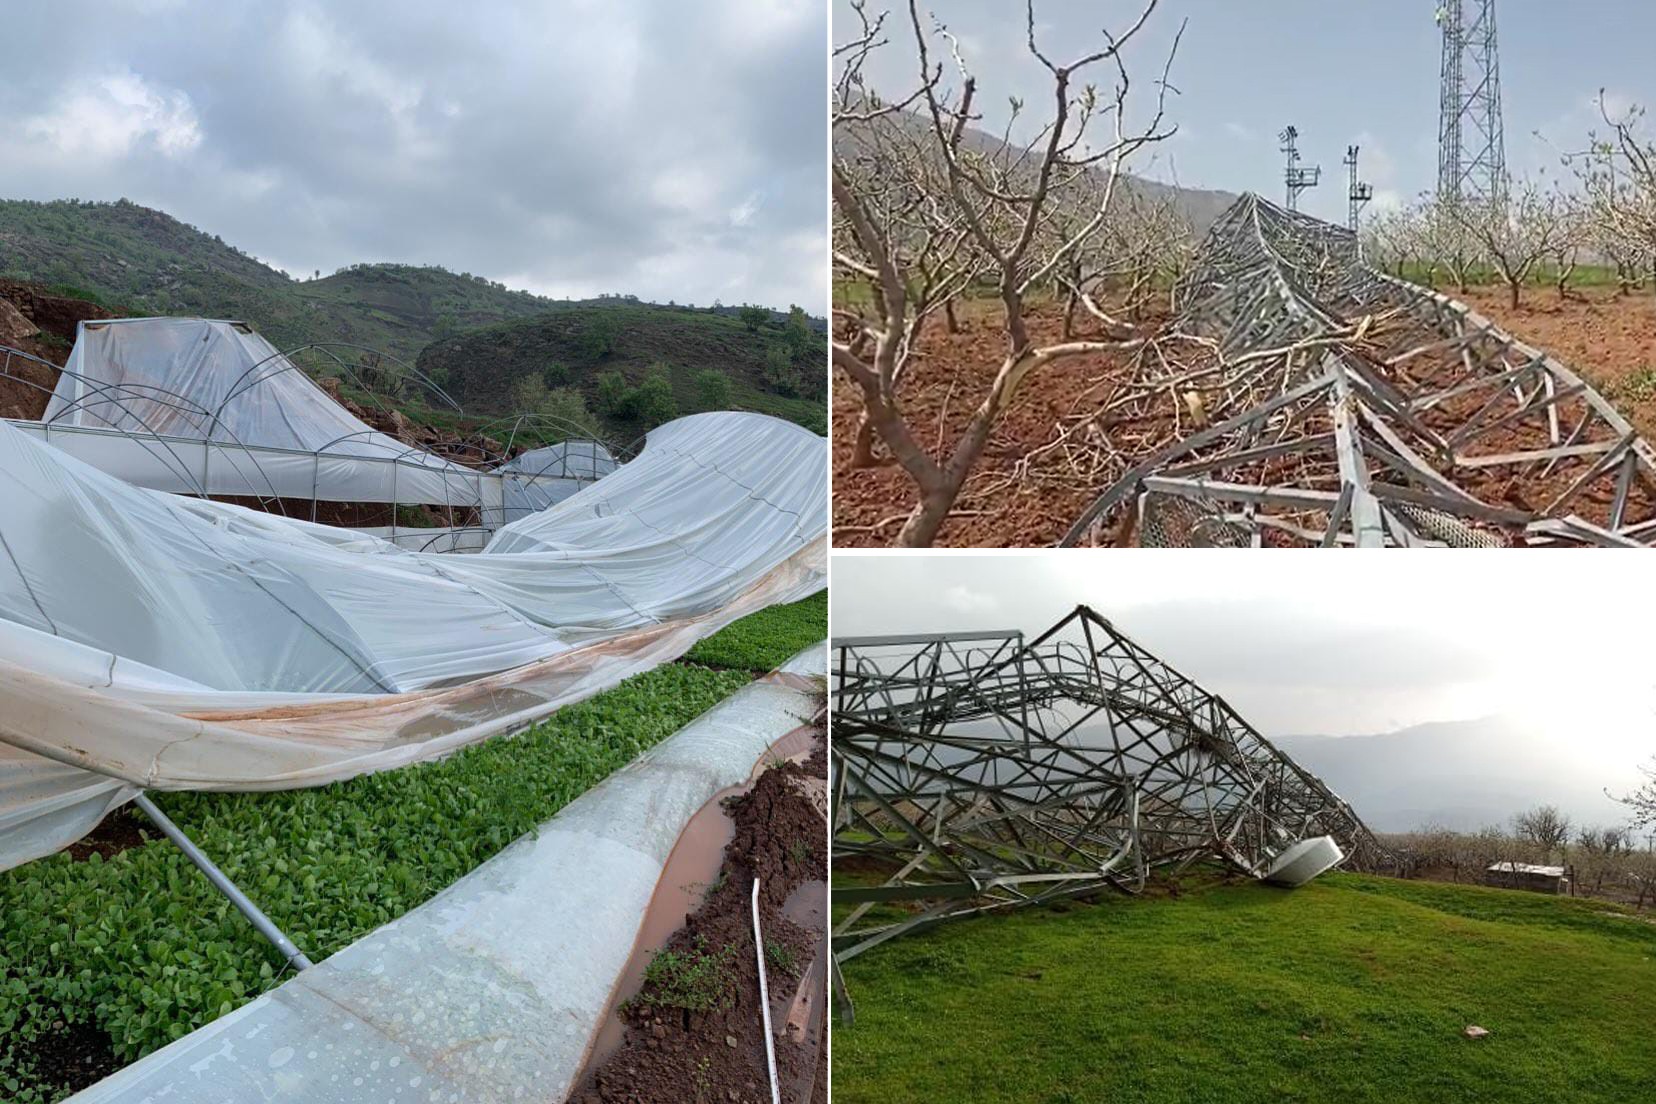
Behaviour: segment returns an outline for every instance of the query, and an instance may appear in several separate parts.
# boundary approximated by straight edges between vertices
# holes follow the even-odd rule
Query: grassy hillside
[[[610,436],[626,440],[662,419],[640,418],[605,406],[599,381],[609,372],[619,372],[630,387],[642,383],[657,365],[667,368],[675,408],[680,415],[717,407],[753,410],[792,420],[820,432],[825,432],[826,340],[789,360],[792,396],[779,394],[767,378],[767,354],[786,345],[786,324],[774,317],[751,330],[739,319],[718,312],[618,301],[554,305],[534,317],[490,326],[436,341],[423,352],[417,366],[451,393],[469,412],[503,413],[514,408],[514,389],[525,378],[539,377],[547,387],[578,390]],[[708,369],[724,375],[730,382],[728,399],[716,405],[705,402],[697,377]],[[605,352],[593,334],[607,328],[612,338]]]
[[[1251,884],[1221,884],[1162,899],[1106,898],[1097,904],[976,919],[893,941],[851,961],[845,974],[858,1010],[854,1026],[836,1025],[833,1051],[835,1100],[853,1104],[960,1099],[1041,1104],[1186,1101],[1483,1102],[1621,1102],[1656,1098],[1656,925],[1601,904],[1494,890],[1333,874],[1295,892]],[[1461,1035],[1473,1023],[1493,1033],[1480,1041]]]
[[[396,265],[355,266],[319,280],[297,281],[243,253],[230,244],[157,211],[128,202],[107,203],[0,201],[0,274],[88,296],[126,314],[167,314],[238,318],[251,322],[281,348],[313,341],[345,341],[371,346],[411,362],[435,335],[545,310],[549,300],[439,268]]]
[[[709,408],[695,375],[709,367],[730,379],[726,406],[763,411],[822,430],[826,378],[823,322],[810,319],[814,349],[798,352],[784,385],[764,358],[788,333],[788,315],[765,310],[757,333],[749,332],[740,307],[659,307],[624,298],[582,302],[557,302],[444,268],[385,264],[352,266],[323,278],[296,281],[217,238],[155,210],[125,201],[112,203],[0,201],[0,274],[104,305],[122,315],[195,315],[246,320],[284,350],[312,342],[347,342],[382,351],[412,365],[433,340],[443,342],[426,362],[476,416],[516,412],[512,384],[555,363],[568,370],[566,385],[584,393],[604,432],[628,440],[664,418],[607,410],[597,400],[598,375],[613,368],[632,385],[641,382],[655,363],[668,367],[677,414]],[[583,352],[582,338],[599,312],[616,322],[614,348],[597,355]],[[413,420],[446,426],[454,419],[426,409],[410,387],[401,404]]]

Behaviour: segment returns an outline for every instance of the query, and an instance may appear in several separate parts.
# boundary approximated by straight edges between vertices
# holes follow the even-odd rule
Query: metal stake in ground
[[[753,882],[751,898],[752,918],[755,942],[762,1015],[771,1097],[773,1104],[780,1104],[780,1097],[768,996],[768,989],[759,908],[760,879],[756,877]]]
[[[134,801],[145,814],[186,856],[231,903],[248,919],[261,935],[274,945],[295,969],[301,971],[314,965],[307,956],[192,842],[172,820],[163,813],[144,793],[139,793]]]

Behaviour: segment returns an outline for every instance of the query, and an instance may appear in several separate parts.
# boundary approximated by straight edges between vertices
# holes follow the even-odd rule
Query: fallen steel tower
[[[1646,545],[1656,541],[1656,454],[1626,419],[1569,368],[1441,294],[1396,279],[1365,265],[1352,232],[1247,195],[1213,226],[1198,264],[1176,290],[1176,318],[1128,380],[1092,418],[1122,458],[1119,477],[1076,521],[1061,544],[1385,546]]]
[[[831,656],[834,902],[849,909],[834,926],[834,953],[840,962],[888,939],[943,920],[1118,888],[1130,892],[1143,887],[1151,870],[1212,861],[1253,877],[1269,876],[1278,857],[1301,840],[1331,835],[1354,869],[1384,866],[1384,851],[1348,804],[1272,745],[1225,703],[1129,640],[1092,609],[1082,606],[1031,642],[1015,631],[834,640]]]

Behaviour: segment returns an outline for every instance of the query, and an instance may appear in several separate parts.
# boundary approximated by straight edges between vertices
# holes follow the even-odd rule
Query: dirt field
[[[1054,440],[1055,426],[1068,417],[1094,411],[1110,376],[1122,367],[1118,359],[1090,355],[1063,362],[1027,379],[1009,412],[1000,421],[936,543],[940,546],[1049,546],[1057,541],[1103,485],[1076,467],[1060,449],[1028,456]],[[951,448],[991,384],[1004,354],[1004,337],[998,326],[998,304],[979,302],[960,310],[961,333],[949,335],[940,317],[925,332],[923,353],[910,367],[900,392],[911,421],[935,458]],[[861,398],[854,384],[840,372],[835,375],[831,432],[834,482],[833,541],[839,547],[888,547],[915,502],[914,486],[905,471],[880,453],[885,463],[874,469],[853,469],[849,463]],[[1038,341],[1057,341],[1062,327],[1057,308],[1038,307],[1031,316],[1031,330]]]
[[[1447,293],[1463,301],[1519,338],[1558,357],[1608,398],[1646,437],[1656,439],[1656,296],[1644,291],[1618,298],[1614,288],[1591,288],[1573,292],[1564,300],[1552,289],[1527,289],[1516,313],[1510,307],[1505,289],[1486,287],[1461,296],[1448,288]]]
[[[943,546],[1015,547],[1052,545],[1114,476],[1082,467],[1088,460],[1057,445],[1058,427],[1098,410],[1124,363],[1119,357],[1092,356],[1067,362],[1031,378],[993,435],[936,544]],[[1656,297],[1644,292],[1620,299],[1612,288],[1584,289],[1562,299],[1551,289],[1528,289],[1517,313],[1509,308],[1504,288],[1479,288],[1460,298],[1522,340],[1553,353],[1609,398],[1646,435],[1656,439]],[[940,317],[926,329],[922,355],[911,368],[900,393],[920,438],[938,458],[952,445],[991,382],[1003,351],[996,304],[978,301],[962,312],[960,333],[948,334]],[[833,403],[834,543],[843,547],[887,547],[914,504],[914,486],[902,468],[888,461],[873,469],[853,469],[849,462],[861,395],[843,374],[836,374]],[[1037,309],[1031,325],[1039,340],[1056,340],[1060,326],[1056,308]],[[1511,496],[1491,487],[1491,500],[1509,501]],[[1526,509],[1540,503],[1512,502]]]

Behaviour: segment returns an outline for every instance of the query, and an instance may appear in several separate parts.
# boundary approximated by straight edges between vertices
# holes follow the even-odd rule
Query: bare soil
[[[0,278],[0,297],[38,332],[29,335],[10,333],[0,336],[0,342],[61,367],[72,347],[78,321],[114,317],[111,311],[90,302],[51,295],[38,286]],[[0,418],[37,419],[44,413],[50,394],[56,385],[58,373],[40,364],[20,358],[0,356],[0,367],[6,374],[0,376]]]
[[[1512,309],[1505,288],[1476,288],[1463,295],[1447,291],[1522,340],[1556,356],[1608,398],[1646,438],[1656,439],[1656,298],[1646,290],[1622,297],[1612,288],[1573,289],[1562,299],[1554,289],[1526,289],[1516,312]]]
[[[144,844],[160,835],[140,813],[128,807],[122,807],[109,814],[87,835],[66,849],[74,861],[84,861],[94,854],[106,859],[121,852]]]
[[[790,1104],[826,1101],[825,1063],[820,1039],[801,1046],[790,1026],[799,990],[821,984],[825,907],[801,911],[795,892],[814,883],[826,895],[826,824],[823,811],[805,794],[810,786],[826,784],[826,750],[819,730],[814,751],[804,763],[788,761],[767,767],[746,792],[725,800],[734,831],[715,880],[701,904],[658,952],[707,963],[717,972],[716,998],[699,1010],[685,1007],[659,978],[651,979],[619,1009],[626,1026],[623,1041],[588,1072],[570,1099],[583,1104],[626,1101],[630,1104],[766,1104],[770,1096],[750,905],[754,878],[761,879],[759,903],[765,941],[771,1013],[782,1098]],[[817,990],[814,1005],[821,1010],[823,995]]]
[[[1049,546],[1057,542],[1103,487],[1074,465],[1060,448],[1030,455],[1052,443],[1058,423],[1098,409],[1101,394],[1121,376],[1126,361],[1113,353],[1065,360],[1027,379],[994,430],[981,457],[935,542],[938,546],[989,547]],[[1005,338],[999,323],[998,303],[971,302],[959,309],[960,333],[950,334],[942,317],[930,319],[900,389],[900,399],[919,440],[935,459],[947,455],[990,388],[1005,354]],[[838,547],[884,547],[890,545],[916,502],[916,488],[906,472],[876,447],[882,466],[857,470],[849,461],[862,404],[860,390],[842,373],[836,373],[832,401],[833,541]],[[1029,327],[1038,343],[1059,340],[1063,313],[1056,303],[1031,306]],[[1152,317],[1144,322],[1152,331],[1160,322]],[[1077,337],[1096,336],[1081,325]]]

